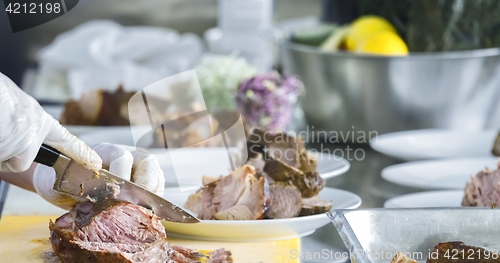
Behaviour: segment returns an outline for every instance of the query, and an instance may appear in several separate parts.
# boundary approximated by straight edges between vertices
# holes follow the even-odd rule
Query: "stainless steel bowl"
[[[286,38],[279,40],[281,61],[284,72],[299,75],[306,88],[306,93],[302,98],[301,103],[311,130],[328,132],[328,136],[345,135],[344,139],[356,137],[359,142],[367,142],[359,139],[363,132],[366,137],[370,131],[372,135],[397,131],[414,129],[437,128],[476,130],[500,128],[500,48],[455,52],[413,54],[403,57],[362,55],[345,52],[325,52],[317,48],[293,43]]]

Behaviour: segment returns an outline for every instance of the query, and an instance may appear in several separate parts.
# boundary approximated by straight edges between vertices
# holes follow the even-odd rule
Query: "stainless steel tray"
[[[342,210],[331,211],[328,215],[347,247],[352,262],[361,263],[390,263],[393,256],[400,251],[420,262],[425,262],[433,248],[440,242],[461,241],[468,245],[481,247],[493,250],[500,251],[500,209],[482,208],[426,208],[424,209],[376,209]]]

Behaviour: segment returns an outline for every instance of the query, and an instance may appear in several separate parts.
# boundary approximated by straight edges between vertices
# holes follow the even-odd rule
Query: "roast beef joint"
[[[59,259],[64,263],[134,263],[138,262],[157,263],[194,263],[198,262],[225,263],[232,262],[231,253],[223,249],[219,249],[208,253],[169,244],[164,228],[159,217],[153,214],[151,210],[127,202],[114,199],[107,199],[96,203],[90,202],[77,203],[72,210],[58,218],[55,222],[51,221],[49,225],[52,248]]]

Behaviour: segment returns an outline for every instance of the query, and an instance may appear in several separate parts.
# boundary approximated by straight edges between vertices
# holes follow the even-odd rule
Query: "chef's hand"
[[[42,143],[44,143],[64,153],[69,157],[83,165],[88,169],[96,171],[100,169],[102,162],[98,155],[92,150],[82,141],[77,138],[60,125],[60,123],[47,113],[43,109],[36,100],[28,95],[23,91],[11,80],[0,72],[0,172],[22,172],[27,170],[31,165]]]
[[[133,147],[105,143],[101,143],[93,148],[102,159],[103,163],[103,168],[107,169],[112,173],[122,178],[133,182],[161,196],[163,195],[164,189],[164,175],[155,157],[139,151]],[[35,169],[33,176],[33,184],[36,191],[39,195],[49,202],[61,208],[69,210],[76,201],[67,195],[53,191],[53,185],[55,181],[55,172],[52,168],[42,165],[38,165]]]

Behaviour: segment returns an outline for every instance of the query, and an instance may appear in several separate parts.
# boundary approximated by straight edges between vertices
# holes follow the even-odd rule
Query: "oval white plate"
[[[207,170],[206,165],[193,166],[192,160],[197,160],[206,163],[214,163],[217,158],[223,156],[227,156],[226,148],[186,148],[181,149],[186,156],[184,165],[188,166],[186,169],[182,168],[184,173],[183,176],[187,176],[194,185],[201,185],[201,177],[204,175],[218,176],[222,174],[226,174],[230,171],[230,167],[212,165]],[[134,144],[130,127],[109,127],[106,129],[94,131],[80,135],[79,138],[88,144],[93,145],[98,143],[105,142],[133,146]],[[350,162],[341,157],[327,153],[315,152],[310,152],[317,155],[318,164],[317,169],[318,172],[325,180],[342,174],[346,172],[350,169]],[[166,182],[169,184],[177,184],[177,179],[173,176],[168,176],[174,174],[171,162],[166,153],[166,149],[147,149],[150,153],[154,154],[157,158],[166,176]],[[207,155],[208,150],[211,154]]]
[[[430,129],[428,130],[420,130],[399,132],[386,134],[375,137],[371,140],[370,144],[373,149],[389,156],[407,161],[444,158],[473,157],[479,157],[492,156],[491,151],[496,136],[498,131],[476,131],[478,132],[465,131]]]
[[[163,222],[168,236],[174,236],[182,238],[212,241],[225,241],[252,242],[261,241],[282,240],[310,235],[317,229],[331,222],[325,213],[316,215],[285,219],[255,220],[203,220],[199,223],[193,224],[185,224],[169,222]],[[338,189],[325,187],[318,195],[324,199],[333,201],[333,205],[332,210],[337,209],[355,209],[361,205],[361,198],[350,192]],[[164,197],[176,205],[183,207],[189,196],[193,191],[186,193],[180,193],[177,188],[166,189]]]
[[[470,181],[471,176],[475,175],[486,167],[495,170],[497,166],[498,159],[494,157],[486,157],[482,158],[464,158],[424,161],[417,161],[389,166],[382,170],[382,177],[386,180],[396,184],[427,189],[463,189],[468,181]]]
[[[430,191],[411,194],[399,196],[388,200],[384,204],[384,208],[415,208],[438,207],[461,207],[461,205],[464,193],[463,190],[447,190],[445,191]]]

